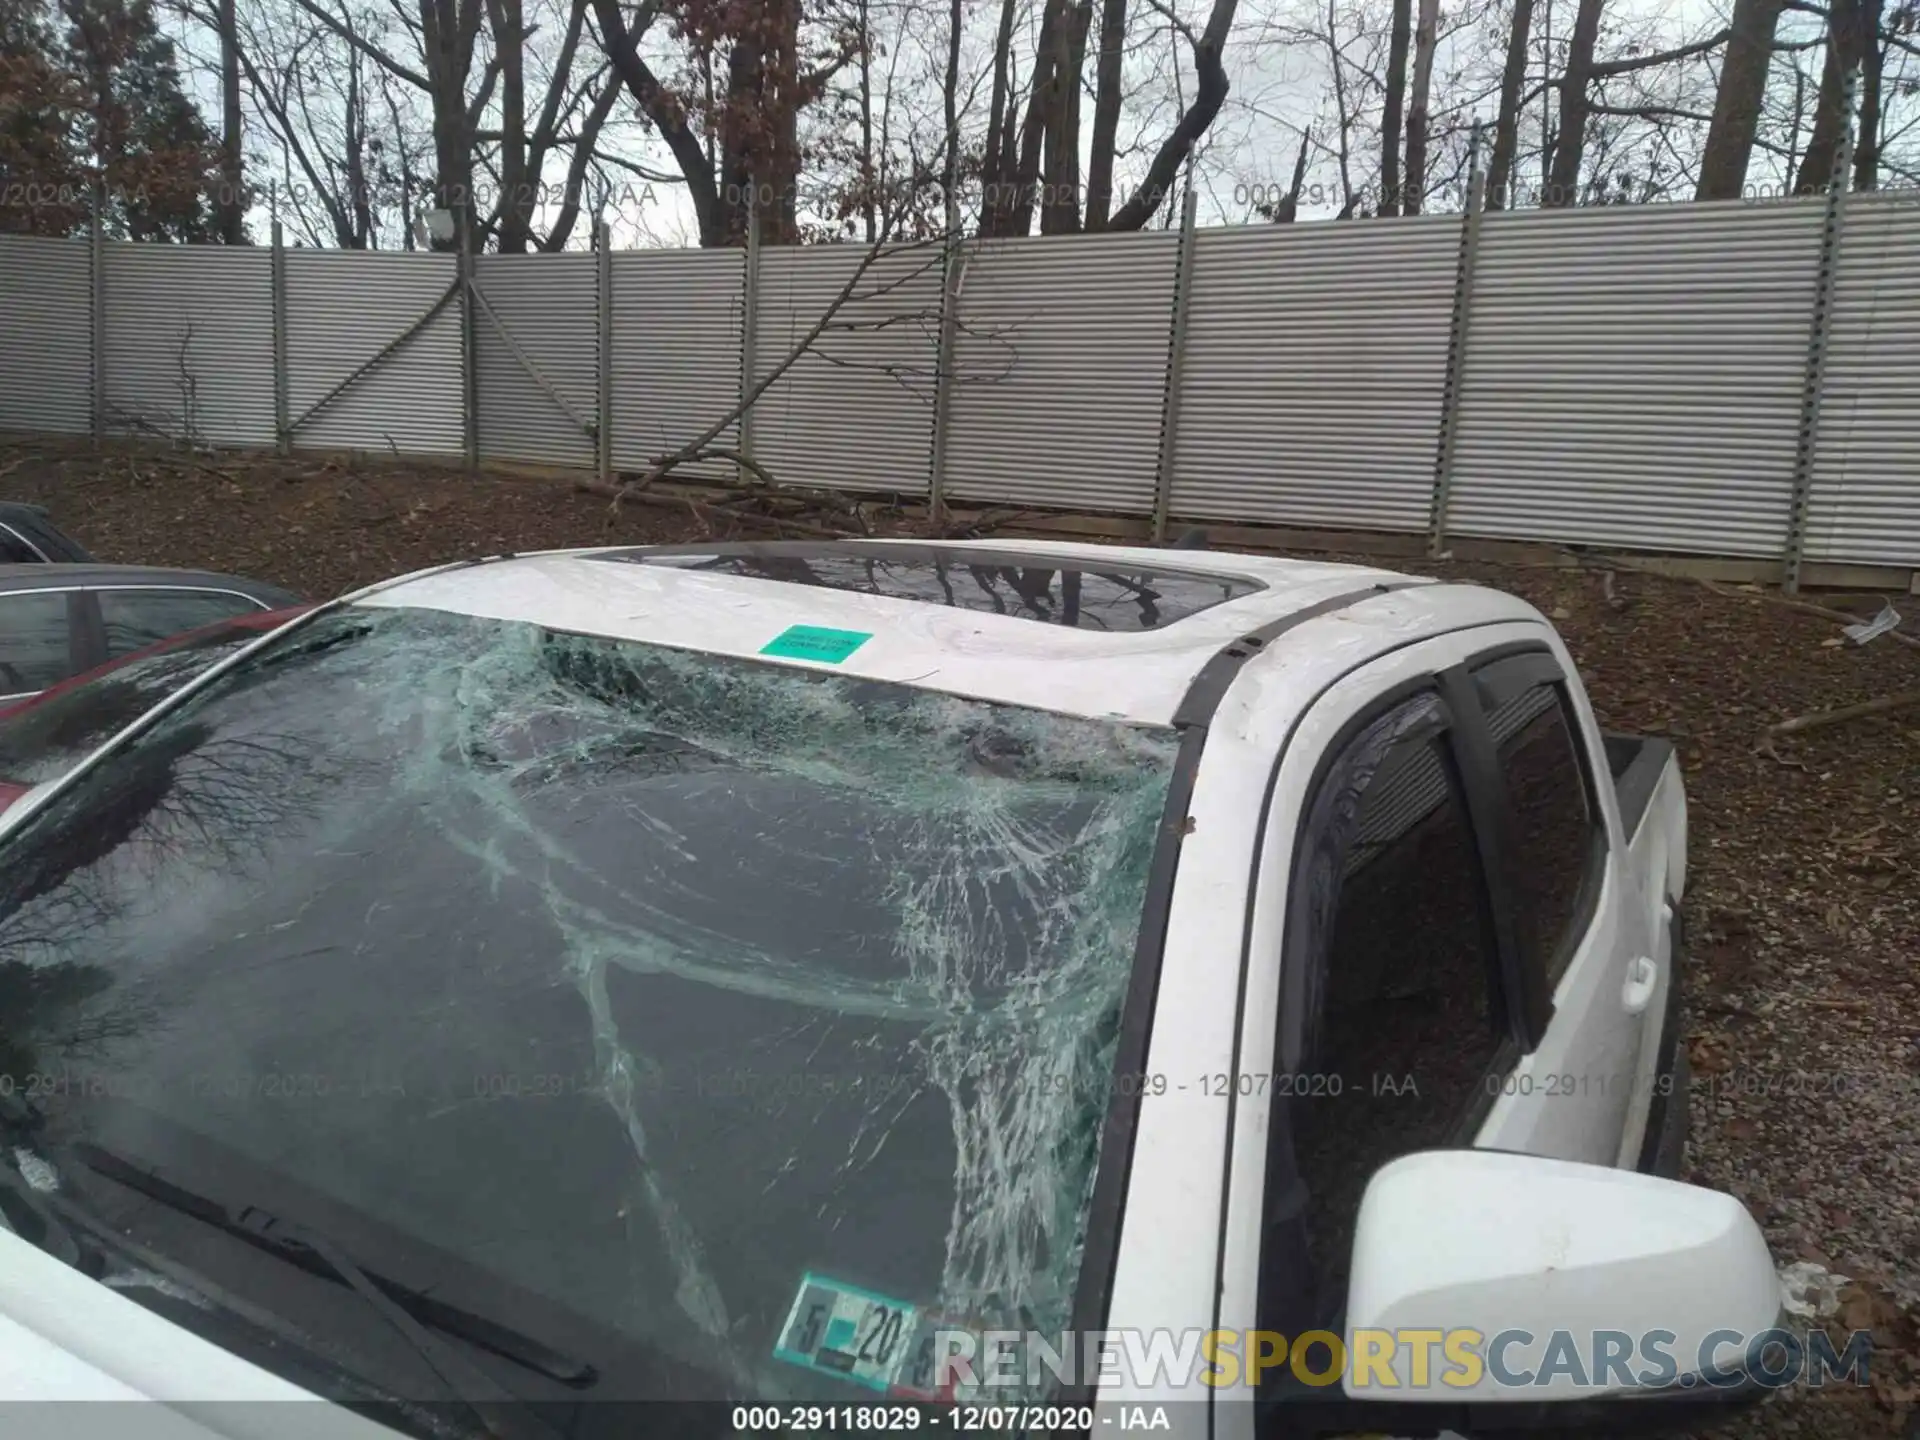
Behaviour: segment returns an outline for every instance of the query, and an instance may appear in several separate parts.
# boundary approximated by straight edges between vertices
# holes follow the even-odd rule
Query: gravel
[[[1835,1326],[1875,1332],[1870,1388],[1793,1389],[1704,1436],[1828,1440],[1920,1440],[1920,961],[1920,710],[1871,717],[1780,739],[1770,755],[1754,748],[1766,725],[1920,685],[1920,651],[1884,637],[1861,647],[1841,640],[1836,622],[1786,608],[1755,588],[1711,587],[1630,571],[1413,561],[1407,568],[1488,583],[1520,594],[1553,616],[1575,655],[1604,726],[1671,737],[1681,755],[1691,806],[1687,1041],[1696,1081],[1688,1178],[1738,1194],[1760,1219],[1781,1262],[1809,1261],[1849,1277]],[[565,545],[698,539],[708,532],[690,513],[609,506],[560,482],[471,478],[446,469],[224,455],[204,459],[45,445],[0,446],[0,498],[37,500],[105,560],[204,566],[254,575],[318,596],[447,559]],[[1877,613],[1884,597],[1863,594],[1827,600],[1863,618]],[[1920,597],[1893,597],[1911,615],[1906,630],[1920,632]]]

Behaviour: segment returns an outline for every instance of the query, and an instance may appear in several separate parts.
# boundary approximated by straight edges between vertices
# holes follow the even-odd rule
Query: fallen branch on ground
[[[1768,735],[1792,734],[1920,705],[1920,690],[1908,690],[1847,706],[1797,716],[1768,727]]]
[[[685,508],[709,525],[738,524],[781,532],[791,532],[827,539],[859,538],[857,532],[833,528],[794,518],[757,515],[752,512],[725,508],[685,496],[625,488],[596,480],[575,480],[575,488],[581,491],[665,509]]]
[[[917,250],[925,250],[931,242],[923,240],[892,243],[884,237],[866,250],[851,274],[813,325],[771,369],[757,379],[739,401],[685,445],[655,460],[645,476],[620,488],[623,496],[652,486],[677,468],[711,457],[729,458],[757,475],[765,484],[773,484],[772,478],[737,450],[722,449],[713,443],[809,352],[832,327],[841,310],[857,300],[869,301],[901,288],[906,282],[906,276],[887,282],[868,295],[859,295],[861,283],[879,260]]]
[[[1674,575],[1657,566],[1637,562],[1618,556],[1592,556],[1570,550],[1566,552],[1585,568],[1621,569],[1671,580],[1685,580],[1724,597],[1734,599],[1756,599],[1778,606],[1814,615],[1846,625],[1860,624],[1863,617],[1812,602],[1765,590],[1744,590],[1702,577]],[[1920,648],[1920,637],[1897,630],[1884,632],[1885,637],[1912,648]]]

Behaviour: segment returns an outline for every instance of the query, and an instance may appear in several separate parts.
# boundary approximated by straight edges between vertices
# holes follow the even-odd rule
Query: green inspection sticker
[[[888,1390],[911,1351],[919,1329],[917,1307],[840,1281],[806,1273],[772,1353],[775,1358],[880,1391]]]
[[[857,632],[806,625],[793,625],[763,647],[759,654],[783,658],[803,659],[832,664],[841,663],[872,637],[870,632]]]

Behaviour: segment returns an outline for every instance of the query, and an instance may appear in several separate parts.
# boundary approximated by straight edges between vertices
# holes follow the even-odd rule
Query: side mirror
[[[1781,1291],[1773,1259],[1758,1225],[1740,1202],[1726,1194],[1629,1171],[1511,1153],[1470,1149],[1416,1153],[1388,1164],[1374,1175],[1358,1210],[1346,1314],[1353,1355],[1341,1384],[1355,1401],[1467,1403],[1479,1408],[1681,1394],[1706,1398],[1750,1389],[1749,1360],[1768,1333],[1780,1340]],[[1411,1331],[1426,1349],[1405,1343]]]

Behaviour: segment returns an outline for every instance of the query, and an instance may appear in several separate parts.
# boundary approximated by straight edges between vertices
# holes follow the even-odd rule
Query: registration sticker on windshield
[[[805,625],[793,625],[762,648],[759,654],[781,658],[802,659],[831,664],[842,663],[872,637],[871,632],[858,632]]]
[[[919,1330],[917,1307],[840,1281],[806,1273],[773,1351],[775,1358],[884,1392],[891,1387]]]

